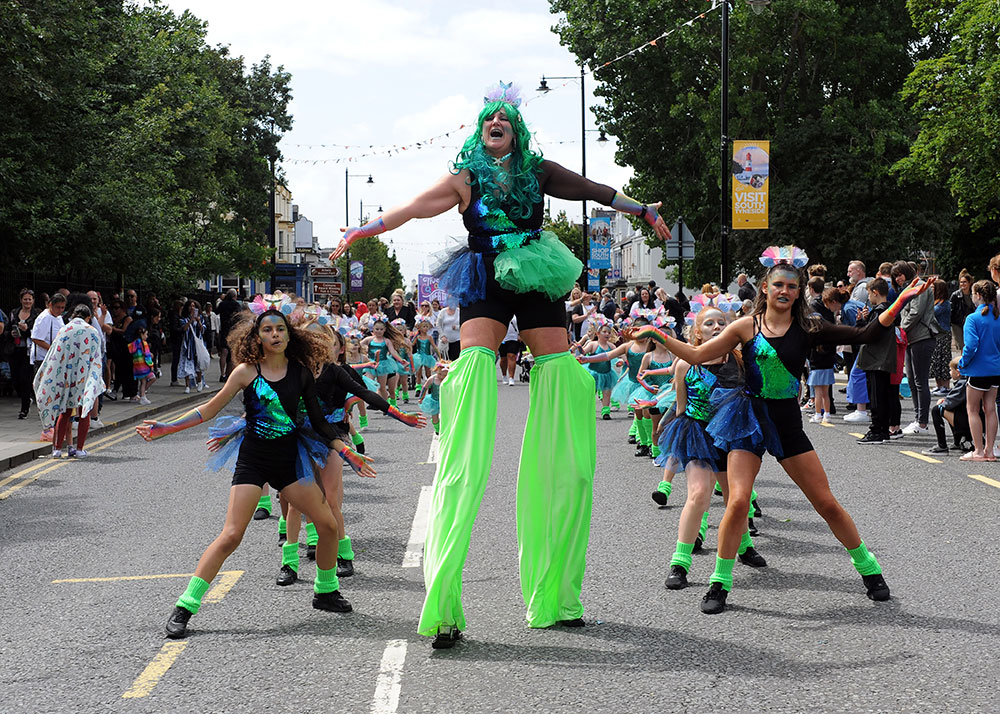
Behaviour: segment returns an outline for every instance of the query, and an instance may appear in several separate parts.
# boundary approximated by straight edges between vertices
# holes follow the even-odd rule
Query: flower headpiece
[[[762,254],[759,259],[763,266],[770,268],[780,264],[788,264],[796,268],[801,268],[807,265],[809,259],[805,251],[795,246],[769,246]]]
[[[433,327],[433,322],[429,317],[422,315],[417,315],[415,318],[415,327],[416,327],[422,324],[426,324]]]
[[[599,330],[606,327],[610,328],[614,327],[612,323],[604,314],[598,313],[589,317],[589,323],[595,326],[595,330]]]
[[[404,330],[406,329],[406,323],[405,319],[401,318],[396,319],[391,321],[390,325],[397,329]]]
[[[356,339],[360,340],[364,337],[363,333],[358,329],[351,329],[346,333],[347,339]]]
[[[276,290],[274,294],[259,295],[247,306],[257,317],[269,310],[276,310],[281,312],[286,316],[291,315],[295,307],[288,296]]]
[[[501,80],[498,84],[488,88],[484,99],[484,106],[497,101],[501,101],[509,104],[515,107],[519,107],[522,100],[520,96],[520,88],[512,83],[503,83]]]
[[[690,305],[691,311],[685,316],[685,324],[690,326],[694,324],[696,315],[704,309],[711,307],[717,309],[722,313],[736,312],[743,303],[737,296],[721,293],[710,297],[704,294],[700,294],[690,299]]]

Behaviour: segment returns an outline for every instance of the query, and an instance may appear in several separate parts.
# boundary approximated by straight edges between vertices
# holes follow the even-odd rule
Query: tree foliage
[[[766,231],[732,231],[729,239],[734,271],[759,269],[757,257],[766,245],[792,243],[805,248],[811,257],[841,271],[853,257],[872,263],[948,246],[954,229],[952,202],[945,191],[934,185],[901,186],[890,168],[908,152],[918,118],[900,101],[899,91],[917,61],[931,49],[910,22],[904,0],[776,0],[765,14],[755,15],[743,2],[733,3],[730,28],[729,138],[771,140],[770,229]],[[553,11],[565,14],[555,29],[564,44],[595,71],[604,105],[595,109],[598,120],[620,140],[616,161],[635,168],[630,195],[665,202],[661,212],[668,224],[683,214],[697,240],[694,270],[684,272],[690,285],[719,278],[721,32],[718,13],[711,14],[630,57],[601,68],[601,64],[692,17],[692,3],[682,0],[549,0]]]
[[[5,108],[5,120],[0,126],[0,264],[26,266],[62,275],[125,275],[129,280],[161,290],[188,286],[194,279],[216,273],[239,273],[263,278],[267,273],[268,194],[271,178],[270,160],[281,158],[276,144],[281,131],[291,128],[289,75],[280,68],[272,69],[267,58],[247,69],[241,57],[232,57],[226,47],[209,47],[205,40],[205,24],[188,12],[178,16],[157,3],[140,5],[120,0],[59,0],[43,3],[3,0],[0,15],[0,72],[10,80],[0,83],[0,102]]]
[[[403,279],[398,261],[394,252],[390,255],[387,245],[376,236],[354,242],[350,248],[350,261],[361,260],[364,264],[364,286],[362,290],[349,293],[349,299],[367,301],[373,298],[388,297],[395,289],[403,287]],[[349,266],[347,256],[342,256],[336,263],[345,277],[345,290],[349,285]]]

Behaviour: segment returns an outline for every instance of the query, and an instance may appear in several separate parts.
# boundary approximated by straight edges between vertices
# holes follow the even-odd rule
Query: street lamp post
[[[364,178],[365,174],[349,174],[349,169],[345,167],[345,227],[350,227],[349,210],[349,179],[353,177],[360,178]],[[350,250],[349,246],[345,253],[345,261],[347,266],[348,280],[346,291],[347,298],[350,299],[350,285],[349,281],[350,265]],[[374,184],[372,175],[368,173],[366,184]]]
[[[579,78],[581,93],[581,175],[586,178],[586,120],[585,91],[585,65],[581,63]],[[587,222],[587,202],[585,198],[582,202],[582,245],[585,266],[587,261],[588,239]],[[547,93],[550,89],[547,84],[547,79],[564,80],[576,79],[576,76],[553,76],[547,77],[543,75],[536,91]],[[604,130],[600,129],[599,141],[603,142],[607,140]]]

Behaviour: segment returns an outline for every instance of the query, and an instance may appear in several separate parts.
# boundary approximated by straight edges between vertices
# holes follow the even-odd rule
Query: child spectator
[[[153,361],[153,372],[158,379],[161,375],[160,364],[161,355],[164,341],[164,336],[162,324],[162,311],[157,307],[153,307],[148,310],[150,324],[147,340]]]
[[[898,409],[898,387],[894,390],[891,383],[893,374],[897,371],[897,348],[894,330],[887,330],[874,342],[862,346],[856,361],[857,367],[865,372],[868,391],[868,404],[871,421],[870,427],[866,435],[858,440],[858,444],[885,444],[890,440],[890,426],[893,420],[892,403],[894,398]],[[863,326],[878,318],[888,307],[888,284],[883,278],[876,278],[868,283],[868,295],[872,309],[858,318],[857,325]],[[898,426],[899,417],[895,416],[895,421]]]
[[[145,404],[151,403],[146,396],[147,389],[156,379],[153,369],[153,359],[148,342],[149,330],[143,325],[137,332],[137,338],[128,345],[128,350],[132,357],[133,376],[138,386],[138,394],[130,400],[136,403]]]
[[[921,452],[928,455],[941,455],[949,452],[944,425],[946,420],[951,426],[953,436],[954,448],[961,451],[972,451],[971,436],[966,406],[966,390],[967,380],[960,375],[958,368],[959,358],[953,358],[950,363],[950,371],[953,385],[944,397],[938,400],[931,410],[931,416],[937,439],[937,445]],[[963,448],[967,444],[969,448]]]
[[[967,389],[967,411],[974,451],[959,457],[965,461],[996,461],[993,446],[997,435],[998,421],[996,402],[998,388],[1000,383],[1000,310],[997,306],[997,289],[989,280],[982,280],[975,283],[972,288],[973,300],[976,308],[966,319],[963,332],[965,342],[961,359],[958,366],[960,372],[968,378]],[[984,444],[983,438],[984,426],[986,439]],[[979,416],[982,409],[985,419]]]

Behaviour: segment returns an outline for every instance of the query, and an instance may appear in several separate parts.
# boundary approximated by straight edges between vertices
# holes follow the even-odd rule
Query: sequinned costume
[[[390,355],[387,343],[383,340],[377,342],[374,338],[369,342],[368,349],[368,354],[369,360],[373,362],[378,361],[377,367],[374,370],[374,374],[378,376],[397,374],[398,370],[397,363]]]
[[[599,393],[613,388],[617,380],[616,375],[612,372],[611,361],[591,362],[586,365],[595,380],[596,391]],[[603,348],[598,345],[593,354],[598,355],[612,351],[613,347]]]
[[[432,348],[433,343],[431,339],[418,337],[414,342],[413,364],[416,371],[422,368],[431,369],[436,365],[436,358],[433,353]]]
[[[517,512],[521,588],[529,627],[544,627],[583,616],[580,597],[589,532],[596,450],[595,379],[568,352],[536,356],[530,382],[530,404],[518,473]],[[425,598],[418,629],[423,636],[466,624],[461,601],[463,571],[472,529],[491,466],[498,391],[494,350],[476,346],[464,348],[440,387],[441,445],[424,554]],[[518,217],[502,196],[492,208],[470,178],[471,199],[462,216],[469,233],[468,244],[444,260],[436,272],[440,287],[461,305],[461,322],[486,317],[506,326],[516,314],[519,329],[566,328],[564,300],[584,267],[553,234],[541,231],[544,210],[541,196],[532,203],[530,216]],[[542,161],[537,177],[540,193],[569,200],[589,199],[609,206],[615,199],[615,190],[592,182],[548,161]]]
[[[434,416],[440,414],[440,385],[435,381],[430,386],[426,394],[422,399],[420,403],[420,408],[422,412],[428,416]]]

